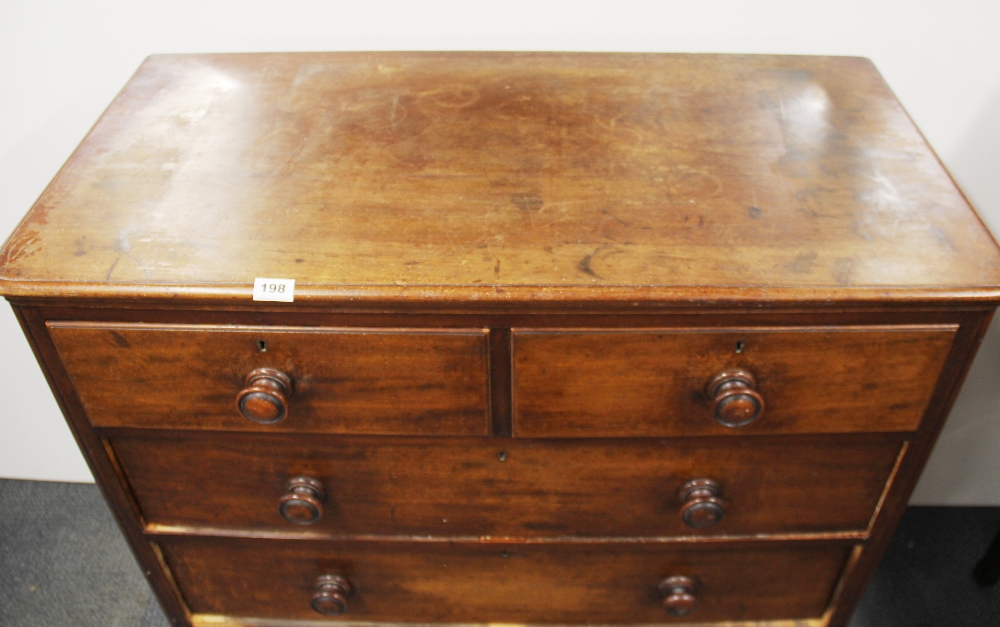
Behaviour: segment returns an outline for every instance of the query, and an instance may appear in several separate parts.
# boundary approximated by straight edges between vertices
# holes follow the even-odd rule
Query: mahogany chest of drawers
[[[162,605],[175,625],[309,625],[330,623],[685,623],[844,625],[880,558],[1000,297],[1000,256],[995,243],[868,60],[853,58],[700,55],[304,53],[150,57],[125,87],[0,251],[0,290],[13,306],[85,456]]]

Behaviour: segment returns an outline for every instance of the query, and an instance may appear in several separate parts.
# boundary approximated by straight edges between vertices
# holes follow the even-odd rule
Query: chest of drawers
[[[463,623],[844,625],[885,547],[1000,298],[1000,256],[993,240],[868,61],[853,58],[683,55],[306,53],[294,54],[156,56],[143,64],[0,251],[0,290],[14,307],[79,444],[163,607],[175,625],[308,625],[332,623]],[[287,303],[256,299],[255,278],[294,278]]]

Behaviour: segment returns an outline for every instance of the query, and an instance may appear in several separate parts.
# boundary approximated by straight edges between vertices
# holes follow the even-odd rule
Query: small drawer
[[[48,323],[51,336],[92,424],[99,427],[123,426],[212,430],[237,430],[414,435],[482,435],[488,433],[487,392],[487,346],[485,330],[405,330],[173,325]]]
[[[465,542],[326,542],[250,540],[177,536],[158,539],[164,558],[193,614],[227,615],[235,620],[266,619],[318,620],[332,615],[346,621],[479,623],[646,624],[676,621],[773,620],[822,616],[852,547],[840,544],[756,543],[737,548],[730,545],[686,547],[667,544],[604,543],[513,544]]]
[[[719,439],[708,441],[493,440],[484,438],[374,438],[166,432],[113,437],[109,442],[130,484],[145,521],[154,528],[206,529],[210,527],[244,531],[307,532],[327,535],[566,537],[652,537],[745,536],[846,532],[865,533],[902,445],[889,438],[858,437]]]
[[[516,437],[612,437],[805,433],[904,432],[917,430],[955,336],[957,326],[877,327],[710,329],[628,331],[513,331],[513,424]]]

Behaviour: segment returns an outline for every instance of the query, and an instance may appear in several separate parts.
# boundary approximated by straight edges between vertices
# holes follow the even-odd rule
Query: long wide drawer
[[[277,435],[137,432],[109,440],[147,522],[153,526],[202,527],[354,535],[666,537],[700,535],[746,535],[815,532],[865,532],[902,445],[888,438],[757,438],[750,441],[629,440],[625,441],[571,440],[536,441],[459,438],[290,437]],[[705,481],[714,482],[716,491],[710,495]],[[701,490],[684,489],[691,481]]]
[[[667,544],[602,543],[506,544],[463,542],[316,542],[177,537],[157,540],[183,596],[193,613],[265,618],[322,619],[312,603],[327,611],[347,607],[337,618],[349,621],[499,623],[568,623],[639,624],[677,621],[664,609],[664,596],[682,595],[673,584],[686,577],[693,599],[673,598],[672,610],[690,609],[684,621],[771,620],[820,616],[825,611],[851,546],[762,543],[754,546],[679,547]]]
[[[93,425],[172,428],[415,435],[482,435],[488,433],[487,390],[488,354],[485,330],[397,330],[72,323],[49,323],[49,331]],[[252,420],[240,412],[258,413]],[[237,398],[248,405],[240,408]]]
[[[955,336],[956,326],[941,325],[925,327],[837,327],[711,330],[707,329],[627,331],[513,331],[513,428],[516,437],[628,437],[786,433],[903,432],[917,430]]]

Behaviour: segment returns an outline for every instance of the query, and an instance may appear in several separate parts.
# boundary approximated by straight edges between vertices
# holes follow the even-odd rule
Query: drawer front
[[[482,435],[488,433],[487,392],[487,346],[485,330],[439,331],[299,328],[49,323],[50,333],[93,425],[196,429],[388,434]],[[287,378],[284,419],[272,424],[260,424],[242,415],[236,401],[239,394],[251,400],[264,383],[275,387],[274,379],[248,381],[247,374],[254,372],[281,372]]]
[[[796,439],[795,443],[767,437],[744,442],[622,441],[523,440],[325,437],[297,438],[243,434],[214,435],[176,432],[155,436],[116,437],[110,441],[148,524],[171,527],[221,527],[234,529],[355,535],[508,536],[671,537],[865,531],[901,448],[897,441],[866,442],[861,438]],[[684,484],[701,478],[715,481],[717,493],[683,491]],[[314,481],[317,485],[289,484],[299,476]]]
[[[694,583],[694,608],[686,619],[695,621],[788,619],[820,616],[825,609],[851,547],[786,545],[736,549],[728,546],[680,548],[672,545],[608,544],[603,543],[530,545],[451,542],[300,542],[177,537],[161,543],[165,559],[193,613],[293,619],[322,619],[311,607],[319,576],[344,576],[353,592],[343,596],[348,610],[338,617],[346,621],[384,621],[470,623],[583,623],[626,624],[670,622],[658,586],[667,577],[686,576]]]
[[[917,430],[958,327],[945,325],[929,327],[867,327],[791,329],[675,330],[632,332],[513,331],[514,364],[513,420],[516,437],[604,437],[805,433],[900,432]],[[728,409],[754,405],[736,384],[757,394],[762,410],[759,417],[744,426],[725,426],[715,417],[730,400],[738,401]],[[738,381],[737,370],[750,375],[750,381]],[[717,383],[712,394],[709,383],[718,375]]]

